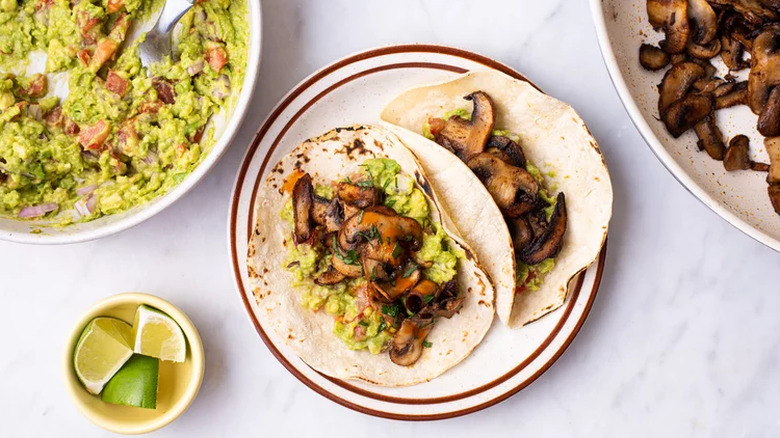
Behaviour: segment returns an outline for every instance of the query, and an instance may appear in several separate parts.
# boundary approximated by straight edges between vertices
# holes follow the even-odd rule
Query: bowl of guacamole
[[[260,51],[260,4],[249,0],[197,0],[174,30],[173,54],[147,67],[141,65],[138,46],[155,20],[164,2],[160,0],[0,0],[0,238],[27,243],[66,243],[99,238],[133,226],[161,211],[193,187],[212,167],[227,148],[247,110],[257,74]]]

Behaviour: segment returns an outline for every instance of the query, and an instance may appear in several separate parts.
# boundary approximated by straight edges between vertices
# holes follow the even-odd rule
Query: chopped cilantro
[[[432,294],[428,294],[423,297],[425,303],[427,304],[431,302],[434,298],[434,295]]]
[[[433,344],[427,341],[423,341],[422,344],[423,347],[426,348],[431,348]]]
[[[397,305],[399,304],[392,303],[394,304],[386,305],[383,304],[381,309],[382,313],[391,317],[395,317],[397,316],[400,309],[401,308]]]
[[[402,249],[400,245],[396,242],[392,253],[392,257],[395,258],[399,257],[402,253]]]
[[[380,321],[380,323],[378,329],[378,333],[380,333],[384,331],[387,327],[387,325],[384,318],[383,317]]]
[[[345,263],[349,265],[356,265],[359,257],[356,251],[352,250],[348,250],[344,256],[338,246],[335,234],[332,239],[332,245],[333,251],[336,256]]]
[[[405,278],[409,277],[412,273],[418,269],[419,267],[418,265],[413,263],[403,274],[404,279]]]
[[[362,326],[367,327],[369,326],[369,323],[366,321],[362,320],[357,323]]]
[[[391,208],[395,205],[396,201],[397,200],[391,199],[389,200],[387,200],[385,204],[387,207],[391,207]]]

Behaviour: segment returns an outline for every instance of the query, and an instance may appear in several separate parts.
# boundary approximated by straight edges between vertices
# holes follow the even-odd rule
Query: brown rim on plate
[[[368,59],[390,54],[413,52],[424,52],[442,54],[458,57],[487,66],[538,87],[513,69],[490,58],[460,49],[434,45],[399,45],[370,50],[347,57],[316,72],[290,92],[268,117],[254,138],[245,156],[236,181],[230,213],[230,246],[234,275],[244,306],[258,333],[267,347],[280,363],[300,381],[321,395],[348,408],[367,414],[386,418],[404,420],[429,420],[449,418],[475,412],[505,400],[533,382],[551,366],[565,350],[579,331],[591,308],[600,284],[606,253],[606,240],[598,258],[596,275],[591,293],[582,315],[571,333],[554,355],[534,373],[514,388],[486,402],[465,409],[438,414],[412,415],[384,412],[361,406],[335,395],[306,377],[281,354],[265,332],[254,314],[248,294],[243,285],[236,245],[237,213],[240,190],[246,178],[250,162],[270,127],[295,99],[314,84],[331,73],[348,65]],[[329,381],[358,395],[392,403],[412,405],[442,403],[462,399],[490,389],[513,377],[534,360],[546,349],[567,322],[582,286],[585,273],[580,273],[575,288],[572,292],[561,319],[547,338],[531,355],[506,374],[480,387],[449,396],[423,399],[407,399],[374,393],[320,373]],[[333,84],[305,103],[285,125],[274,140],[263,160],[258,174],[262,177],[269,160],[282,138],[296,120],[320,99],[342,85],[370,74],[397,68],[429,68],[462,73],[468,70],[457,66],[427,62],[407,62],[380,66],[356,73]],[[253,226],[254,206],[260,178],[253,185],[248,214],[247,236],[251,236]]]

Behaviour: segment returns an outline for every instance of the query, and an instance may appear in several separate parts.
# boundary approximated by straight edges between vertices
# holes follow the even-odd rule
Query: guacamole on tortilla
[[[377,307],[376,311],[368,311],[367,285],[381,275],[375,266],[370,273],[353,279],[343,278],[330,284],[322,281],[322,277],[334,271],[333,253],[342,254],[341,261],[351,265],[360,266],[360,260],[349,260],[350,252],[342,252],[328,238],[321,242],[314,240],[296,244],[289,242],[284,266],[293,276],[293,286],[301,291],[301,304],[314,312],[323,310],[335,318],[333,333],[352,350],[367,350],[373,354],[378,354],[387,348],[398,328],[399,312],[406,314],[410,311],[402,300]],[[333,185],[313,185],[314,202],[324,203],[347,202],[342,199],[334,200],[348,189],[359,190],[362,196],[370,192],[382,200],[381,205],[391,208],[397,215],[413,219],[423,231],[421,242],[413,253],[413,257],[402,270],[401,278],[421,278],[436,286],[448,283],[455,277],[458,259],[464,256],[459,248],[448,245],[448,239],[439,222],[431,220],[428,201],[411,176],[402,172],[400,166],[394,159],[374,158],[363,162],[360,167],[361,171]],[[285,202],[280,216],[294,228],[293,194]],[[382,237],[378,228],[374,227],[358,235],[370,243]],[[361,222],[370,220],[363,210],[346,206],[364,217]],[[392,250],[394,259],[402,248],[398,243]],[[432,294],[425,299],[434,299]]]
[[[179,23],[174,59],[166,58],[147,69],[140,64],[137,41],[126,40],[129,32],[161,7],[161,0],[0,0],[0,72],[0,103],[0,214],[26,218],[47,218],[64,225],[74,221],[88,221],[104,215],[118,213],[155,198],[180,183],[203,159],[215,142],[213,129],[206,127],[210,118],[224,108],[242,85],[245,74],[248,30],[246,0],[199,0]],[[26,68],[30,54],[37,50],[47,55],[44,73],[18,74]],[[67,74],[68,96],[62,99],[50,91],[50,78]]]

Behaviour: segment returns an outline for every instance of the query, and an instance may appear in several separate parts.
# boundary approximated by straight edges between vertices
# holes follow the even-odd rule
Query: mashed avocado
[[[205,157],[215,142],[213,129],[205,129],[210,117],[232,103],[228,100],[243,83],[246,65],[248,25],[246,0],[206,0],[195,5],[180,21],[176,60],[167,58],[148,69],[142,68],[138,54],[138,41],[124,40],[135,25],[151,16],[163,4],[162,0],[17,0],[0,0],[0,71],[23,71],[33,50],[47,54],[46,73],[67,73],[68,93],[64,100],[52,95],[49,84],[50,75],[36,74],[28,76],[0,73],[0,213],[24,218],[55,217],[62,226],[73,221],[88,221],[107,214],[118,213],[162,195],[182,181]]]
[[[382,189],[385,195],[384,205],[394,209],[399,215],[410,217],[418,221],[421,225],[426,226],[429,219],[430,209],[426,198],[422,191],[416,187],[412,177],[401,172],[401,168],[394,160],[383,158],[366,160],[362,165],[363,169],[371,179],[375,187]]]
[[[379,354],[393,337],[397,328],[388,325],[381,313],[370,306],[359,310],[356,297],[360,287],[367,287],[365,278],[345,280],[333,285],[318,285],[313,281],[332,266],[332,254],[329,248],[319,242],[313,245],[305,243],[295,244],[287,242],[287,256],[284,262],[285,269],[292,274],[292,285],[300,291],[300,303],[313,312],[325,311],[334,317],[333,333],[352,350],[367,350],[373,354]],[[400,165],[392,159],[379,158],[367,160],[361,164],[362,175],[357,176],[384,193],[384,205],[393,209],[400,215],[416,219],[424,229],[421,249],[415,253],[415,270],[422,266],[422,275],[439,285],[455,278],[458,258],[463,257],[462,251],[450,243],[449,238],[439,223],[431,220],[428,201],[411,176],[402,172]],[[281,219],[292,228],[294,220],[292,200],[289,196],[279,213]],[[335,196],[334,186],[316,184],[313,189],[316,195],[329,199]]]
[[[516,272],[517,283],[521,291],[537,291],[542,285],[547,274],[552,271],[555,265],[555,261],[552,257],[544,260],[536,265],[530,266],[523,263],[518,260],[517,263],[517,274]]]

